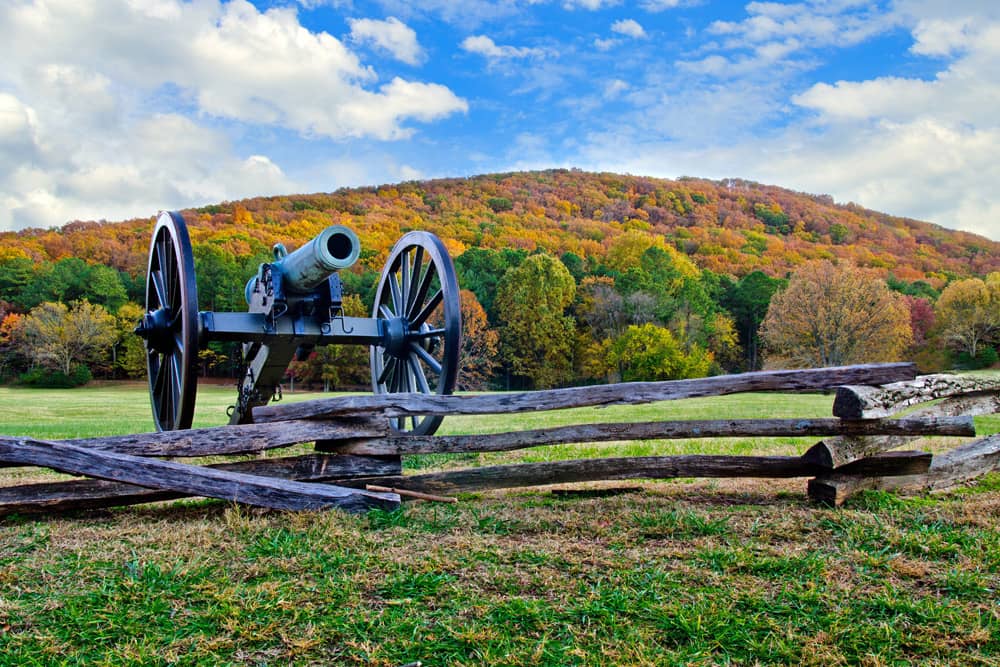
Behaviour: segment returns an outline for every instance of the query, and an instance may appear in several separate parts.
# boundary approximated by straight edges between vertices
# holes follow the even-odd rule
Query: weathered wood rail
[[[0,486],[0,514],[54,511],[127,505],[190,496],[203,496],[279,509],[315,509],[331,507],[354,512],[399,506],[398,494],[364,491],[368,485],[436,495],[492,489],[606,480],[706,477],[810,478],[808,492],[815,500],[837,504],[860,488],[939,490],[1000,467],[1000,435],[970,442],[939,456],[917,451],[890,451],[925,436],[975,436],[972,416],[1000,410],[1000,378],[939,375],[918,377],[912,364],[878,364],[835,368],[760,372],[683,381],[634,383],[533,392],[463,396],[408,394],[342,397],[254,409],[255,424],[52,442],[0,436],[0,466],[40,466],[90,478]],[[585,424],[484,435],[408,436],[392,433],[389,419],[419,415],[497,414],[640,403],[753,391],[835,391],[833,419],[727,419]],[[493,466],[413,475],[402,475],[401,456],[418,454],[496,452],[573,442],[616,442],[678,438],[803,437],[823,438],[802,456],[715,456],[701,455],[609,458]],[[256,454],[256,459],[197,466],[157,458],[224,456]],[[261,458],[266,451],[315,441],[317,453],[281,458]],[[899,418],[902,409],[944,398]]]

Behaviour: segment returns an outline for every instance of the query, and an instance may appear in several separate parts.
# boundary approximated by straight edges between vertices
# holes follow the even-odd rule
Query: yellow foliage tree
[[[973,358],[977,356],[982,345],[993,341],[1000,332],[1000,271],[989,275],[986,280],[974,278],[952,282],[942,292],[935,306],[937,325],[945,341],[953,348],[966,353]]]
[[[684,277],[696,278],[700,272],[690,259],[671,246],[667,245],[661,236],[655,236],[642,230],[630,230],[616,237],[609,243],[606,258],[606,263],[610,268],[623,272],[631,268],[639,266],[644,253],[652,247],[656,247],[669,255],[672,265]]]
[[[107,353],[117,338],[114,318],[101,306],[82,301],[74,302],[70,308],[64,304],[48,302],[40,304],[25,317],[19,329],[21,350],[40,365],[58,370],[69,376],[74,364],[94,361]]]

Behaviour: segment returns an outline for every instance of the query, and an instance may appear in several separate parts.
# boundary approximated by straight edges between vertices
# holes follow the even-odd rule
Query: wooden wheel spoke
[[[441,363],[436,359],[426,350],[420,345],[415,343],[411,343],[410,348],[435,374],[440,375],[442,371]]]
[[[426,376],[420,363],[420,359],[413,353],[408,357],[413,376],[415,377],[420,392],[426,394],[432,393],[427,380]]]
[[[431,263],[428,268],[421,281],[414,297],[410,303],[410,310],[405,314],[409,320],[414,321],[414,316],[419,308],[423,305],[432,283],[437,274],[434,263]]]
[[[162,362],[161,355],[154,350],[150,352],[150,358],[151,368],[153,375],[151,379],[154,390],[154,394],[158,396],[162,395],[163,391],[163,383],[165,379],[164,365]]]
[[[385,319],[393,319],[395,316],[388,307],[384,304],[379,304],[379,311]]]
[[[412,370],[406,362],[401,360],[400,363],[404,368],[404,374],[406,385],[405,390],[411,393],[415,393],[417,391],[416,378]]]
[[[161,305],[165,307],[171,307],[175,304],[171,301],[172,284],[174,280],[174,275],[175,270],[172,244],[169,235],[164,232],[160,246],[160,255],[159,259],[164,288],[165,300]]]
[[[402,299],[400,292],[400,287],[395,272],[388,277],[388,281],[390,286],[392,301],[395,313],[400,314],[404,313],[401,301]]]
[[[184,351],[184,344],[182,335],[175,333],[173,338],[175,347],[175,354],[179,354],[183,355]]]
[[[169,307],[167,292],[162,271],[153,271],[150,275],[150,281],[153,287],[153,292],[157,300],[160,307]]]
[[[172,400],[175,411],[180,404],[183,376],[181,368],[181,362],[180,357],[176,354],[170,354],[172,382],[171,386]]]
[[[401,258],[401,265],[400,276],[401,280],[400,301],[401,306],[399,312],[406,313],[408,308],[408,301],[410,290],[410,274],[409,251],[404,251]]]
[[[411,320],[411,326],[419,326],[423,324],[443,301],[444,295],[443,289],[439,289],[423,308],[418,315]]]
[[[159,390],[157,393],[160,408],[159,413],[160,419],[165,425],[172,426],[173,422],[173,392],[172,366],[167,359],[167,355],[162,355],[160,362],[160,370],[158,376],[158,384]]]
[[[423,331],[417,331],[410,334],[412,338],[420,339],[435,338],[443,336],[447,331],[443,328],[436,328]]]
[[[377,379],[377,384],[381,385],[385,384],[390,374],[394,371],[397,361],[394,357],[390,357],[388,362],[383,362],[383,367]]]
[[[420,280],[422,267],[424,250],[422,246],[417,246],[415,253],[411,277],[409,281],[409,291],[406,302],[411,309],[417,297],[419,285],[422,281]]]

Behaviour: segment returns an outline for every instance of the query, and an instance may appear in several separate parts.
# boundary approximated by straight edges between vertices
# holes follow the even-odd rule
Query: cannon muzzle
[[[295,295],[307,295],[324,282],[335,272],[352,266],[358,259],[361,248],[357,235],[350,229],[341,225],[333,225],[325,229],[316,237],[289,255],[283,244],[276,244],[273,249],[275,260],[270,265],[272,272],[277,272],[280,276],[279,301]],[[245,288],[245,296],[248,304],[252,303],[252,296],[258,288],[261,273],[249,280]]]
[[[361,248],[357,235],[350,229],[341,225],[334,225],[327,228],[316,237],[292,253],[286,254],[283,246],[275,246],[275,261],[272,266],[280,267],[285,290],[292,292],[307,293],[325,281],[331,274],[351,266],[357,261]]]

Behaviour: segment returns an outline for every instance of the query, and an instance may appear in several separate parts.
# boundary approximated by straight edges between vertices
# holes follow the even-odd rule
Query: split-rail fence
[[[811,499],[837,505],[859,489],[943,489],[1000,468],[1000,434],[973,440],[942,454],[897,450],[923,436],[976,436],[972,416],[1000,412],[1000,377],[943,375],[917,376],[913,364],[896,363],[799,370],[766,371],[679,381],[627,383],[530,392],[448,396],[413,394],[346,396],[255,408],[253,424],[50,442],[28,437],[0,437],[0,466],[41,466],[85,478],[0,487],[0,515],[120,506],[196,495],[283,510],[335,508],[353,512],[398,507],[403,497],[439,497],[481,490],[608,480],[723,477],[806,478]],[[795,392],[836,391],[832,417],[792,419],[725,419],[588,424],[483,435],[407,436],[389,426],[412,416],[505,414],[662,401],[758,391]],[[561,443],[733,437],[808,437],[822,438],[801,456],[741,456],[697,455],[606,458],[490,466],[423,474],[402,474],[401,457],[415,454],[500,452]],[[264,451],[315,442],[312,452],[292,457],[264,457]],[[179,463],[176,458],[241,456],[241,460],[201,465]]]

